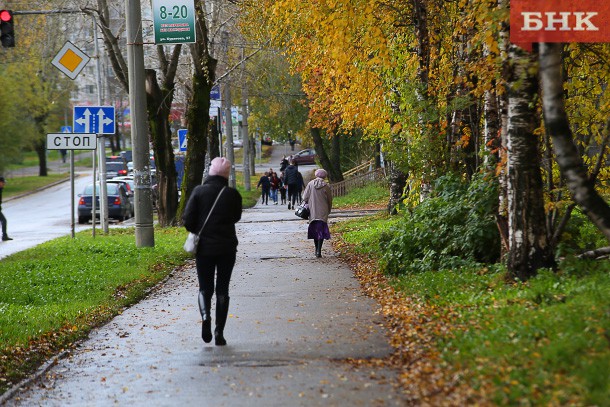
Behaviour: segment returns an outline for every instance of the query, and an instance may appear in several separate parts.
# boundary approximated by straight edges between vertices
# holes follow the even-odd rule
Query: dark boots
[[[315,253],[316,257],[320,258],[321,256],[321,251],[322,245],[324,240],[323,239],[317,240],[319,239],[314,239],[315,249]]]
[[[212,339],[211,324],[211,298],[207,298],[202,291],[199,291],[198,299],[199,309],[201,314],[202,320],[202,338],[205,343],[209,343]]]
[[[215,340],[215,344],[218,346],[223,346],[227,344],[223,334],[228,314],[229,303],[230,297],[222,295],[216,295],[216,327],[214,332]]]

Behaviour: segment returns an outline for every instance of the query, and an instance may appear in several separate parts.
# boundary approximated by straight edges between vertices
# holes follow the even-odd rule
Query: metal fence
[[[383,168],[377,168],[379,169],[372,170],[362,174],[351,177],[340,182],[330,184],[331,189],[333,197],[342,196],[346,195],[351,189],[364,186],[373,182],[378,182],[384,179],[385,173]]]

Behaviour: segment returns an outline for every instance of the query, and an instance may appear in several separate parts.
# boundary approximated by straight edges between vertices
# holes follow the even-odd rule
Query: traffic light
[[[0,41],[3,47],[15,47],[14,23],[13,14],[12,10],[0,10]]]

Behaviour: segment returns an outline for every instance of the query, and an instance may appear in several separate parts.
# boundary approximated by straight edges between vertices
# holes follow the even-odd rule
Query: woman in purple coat
[[[315,246],[315,254],[317,258],[321,257],[321,250],[324,239],[330,239],[330,234],[328,226],[328,217],[331,211],[332,205],[332,193],[329,184],[323,180],[327,177],[327,173],[324,169],[319,169],[314,172],[316,178],[309,182],[306,187],[303,196],[303,200],[308,204],[310,212],[308,232],[308,239],[313,239]]]

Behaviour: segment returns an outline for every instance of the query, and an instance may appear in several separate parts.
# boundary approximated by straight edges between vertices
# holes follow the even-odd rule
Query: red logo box
[[[610,42],[610,0],[510,0],[510,39],[513,44],[524,44],[542,42]]]

